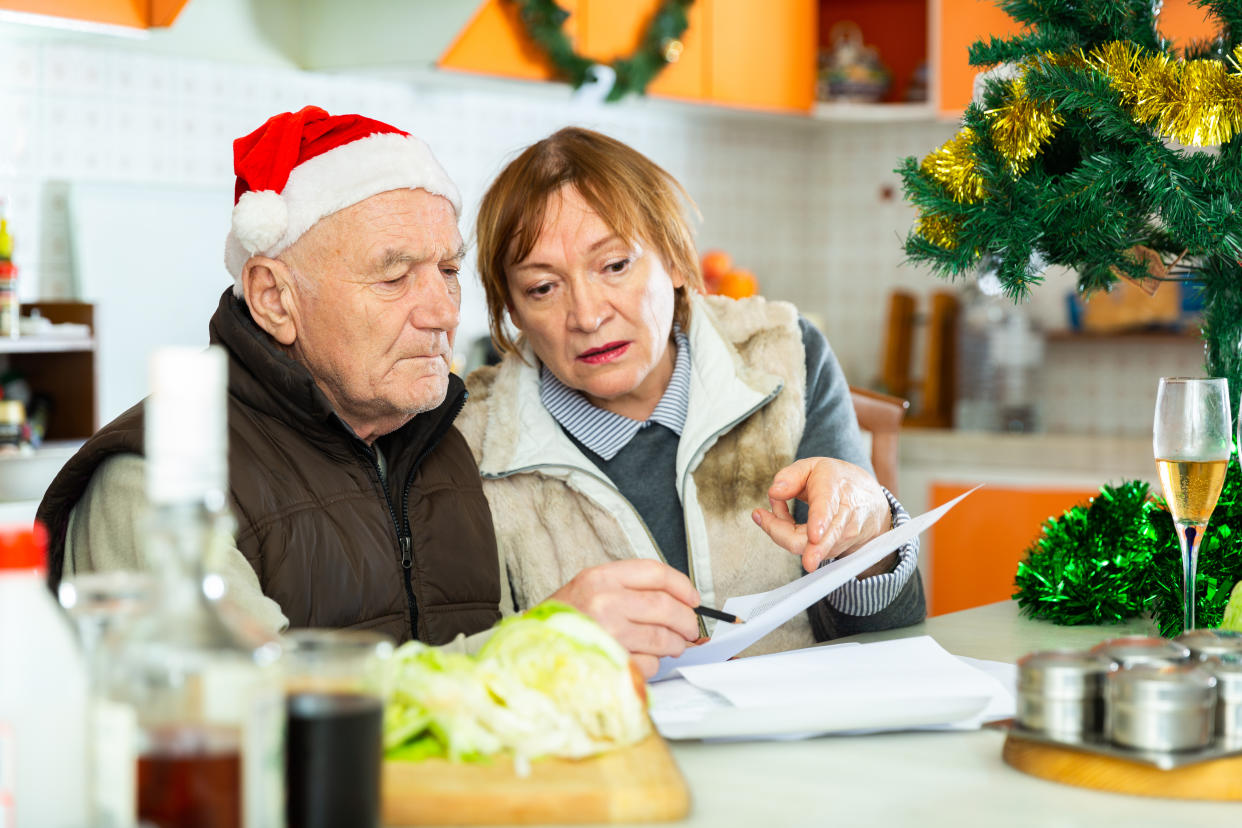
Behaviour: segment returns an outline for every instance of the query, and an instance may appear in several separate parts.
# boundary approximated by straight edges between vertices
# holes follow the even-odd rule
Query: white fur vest
[[[801,576],[800,560],[775,544],[750,519],[752,509],[769,505],[766,493],[776,471],[793,461],[805,424],[805,355],[795,307],[783,302],[694,297],[690,330],[691,380],[689,411],[676,454],[677,490],[683,505],[691,577],[705,605],[720,606],[728,597],[773,589]],[[540,402],[538,363],[528,348],[525,362],[511,354],[498,366],[479,369],[468,378],[469,401],[456,423],[476,456],[492,513],[500,555],[513,587],[515,605],[522,610],[543,600],[584,568],[623,558],[661,558],[636,511],[599,469],[576,448]],[[806,646],[815,642],[804,612],[745,652],[749,655]]]

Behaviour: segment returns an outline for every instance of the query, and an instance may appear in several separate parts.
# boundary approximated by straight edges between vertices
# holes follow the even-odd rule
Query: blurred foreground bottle
[[[7,828],[78,828],[89,824],[87,790],[87,672],[84,658],[68,620],[46,586],[46,533],[38,526],[0,528],[0,826]]]
[[[224,581],[210,572],[213,551],[230,542],[233,523],[227,503],[226,357],[221,349],[166,348],[156,352],[151,362],[151,393],[145,407],[145,443],[149,516],[145,553],[148,567],[156,574],[157,586],[151,611],[111,641],[103,677],[102,731],[110,735],[114,767],[135,769],[129,779],[119,777],[108,787],[115,799],[100,804],[103,825],[127,828],[136,823],[164,828],[189,825],[228,828],[269,828],[283,825],[284,709],[278,644],[223,600]]]

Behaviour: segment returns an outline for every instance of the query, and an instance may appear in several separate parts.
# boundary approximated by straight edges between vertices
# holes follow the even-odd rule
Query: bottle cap
[[[218,345],[204,349],[185,347],[161,347],[152,356],[150,366],[150,395],[145,405],[145,450],[147,465],[147,493],[151,502],[170,503],[198,499],[210,493],[227,492],[227,357]]]
[[[36,523],[32,526],[0,526],[0,571],[37,569],[46,572],[47,531],[42,524]]]

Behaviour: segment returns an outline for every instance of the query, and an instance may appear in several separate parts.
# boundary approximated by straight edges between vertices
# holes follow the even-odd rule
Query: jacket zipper
[[[382,494],[397,536],[403,571],[412,637],[416,639],[417,609],[413,594],[410,576],[412,561],[411,549],[412,541],[408,534],[403,532],[391,500],[382,470],[377,458],[375,449],[366,445],[363,449],[366,453],[370,466],[375,473],[378,486]]]
[[[409,525],[408,500],[413,481],[424,459],[438,444],[444,433],[457,418],[465,404],[468,394],[463,391],[455,403],[449,415],[441,422],[447,424],[432,435],[423,451],[418,457],[407,475],[402,494],[402,516],[398,531],[402,556],[401,560],[408,603],[410,612],[411,636],[413,640],[419,640],[417,632],[418,608],[412,584],[412,533]]]
[[[371,466],[376,473],[376,479],[383,494],[397,537],[410,621],[411,640],[417,640],[418,607],[412,583],[412,534],[409,527],[408,499],[413,480],[423,460],[438,444],[444,432],[453,422],[464,406],[468,394],[462,393],[446,420],[448,425],[431,435],[423,452],[419,455],[406,478],[402,495],[402,514],[399,522],[374,448],[365,446]]]

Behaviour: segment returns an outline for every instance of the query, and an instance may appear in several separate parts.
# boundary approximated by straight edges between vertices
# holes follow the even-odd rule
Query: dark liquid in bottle
[[[140,823],[161,828],[241,828],[241,760],[237,750],[223,752],[197,753],[153,753],[140,756],[137,765],[138,815]]]
[[[335,828],[340,825],[355,828],[373,828],[379,824],[380,782],[382,751],[382,705],[378,698],[348,693],[299,693],[288,696],[287,769],[287,828]]]

